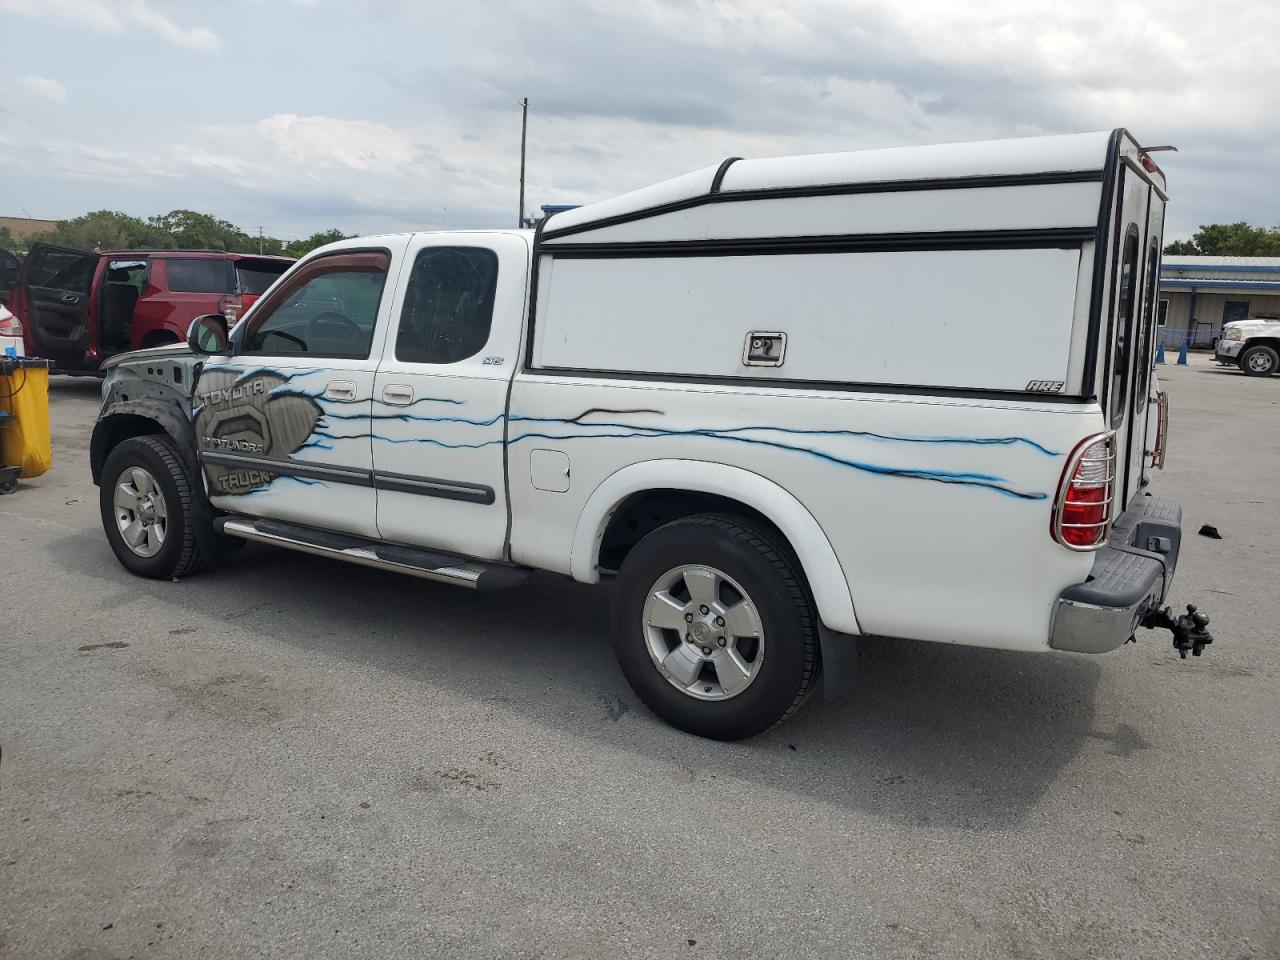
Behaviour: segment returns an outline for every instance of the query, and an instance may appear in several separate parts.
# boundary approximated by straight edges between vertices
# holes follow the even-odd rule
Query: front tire
[[[820,671],[817,621],[807,584],[792,550],[774,531],[742,517],[701,514],[669,523],[645,537],[624,559],[615,587],[613,641],[619,665],[636,694],[656,715],[685,732],[720,740],[737,740],[763,733],[797,710],[806,700]]]
[[[190,479],[172,442],[166,436],[148,435],[125,440],[113,449],[106,459],[101,479],[100,510],[105,533],[113,551],[123,567],[138,575],[155,579],[178,578],[198,570],[205,562],[196,533],[197,513]]]
[[[1240,355],[1239,366],[1246,375],[1262,377],[1274,374],[1280,366],[1280,355],[1275,348],[1264,345],[1258,345],[1247,349]]]

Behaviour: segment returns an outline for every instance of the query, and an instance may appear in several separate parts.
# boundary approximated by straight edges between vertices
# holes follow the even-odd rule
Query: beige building
[[[58,221],[18,217],[0,216],[0,228],[7,229],[11,236],[21,245],[19,249],[25,249],[24,241],[29,237],[34,235],[53,231],[57,226]]]
[[[1178,344],[1187,336],[1192,346],[1210,346],[1219,335],[1225,322],[1269,316],[1280,320],[1280,258],[1183,256],[1168,255],[1163,259],[1160,279],[1159,322],[1163,326],[1164,342],[1170,346]]]

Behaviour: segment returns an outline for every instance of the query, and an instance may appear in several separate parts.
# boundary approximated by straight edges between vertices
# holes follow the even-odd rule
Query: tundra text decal
[[[201,453],[287,458],[307,443],[324,413],[315,398],[288,389],[289,381],[301,373],[289,374],[272,370],[259,370],[245,373],[233,368],[206,368],[200,378],[196,394],[195,431]],[[270,484],[279,476],[262,465],[240,466],[206,461],[204,466],[211,494],[242,495]]]

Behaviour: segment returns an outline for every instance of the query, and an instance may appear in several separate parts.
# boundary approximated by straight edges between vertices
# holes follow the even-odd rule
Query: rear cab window
[[[492,322],[498,270],[498,257],[493,250],[481,247],[428,247],[417,255],[408,284],[396,339],[395,354],[397,360],[416,363],[454,363],[476,355],[488,341]]]

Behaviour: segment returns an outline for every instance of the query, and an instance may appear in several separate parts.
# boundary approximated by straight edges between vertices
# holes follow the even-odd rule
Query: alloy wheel
[[[167,531],[167,507],[163,493],[153,475],[142,467],[135,466],[125,469],[117,478],[113,499],[118,530],[125,545],[137,556],[147,558],[155,556],[163,547]]]
[[[667,681],[692,698],[711,701],[726,700],[743,693],[759,675],[765,652],[764,630],[757,607],[740,584],[718,569],[705,565],[693,564],[676,567],[663,574],[652,586],[643,609],[643,631],[648,652],[656,668]]]

